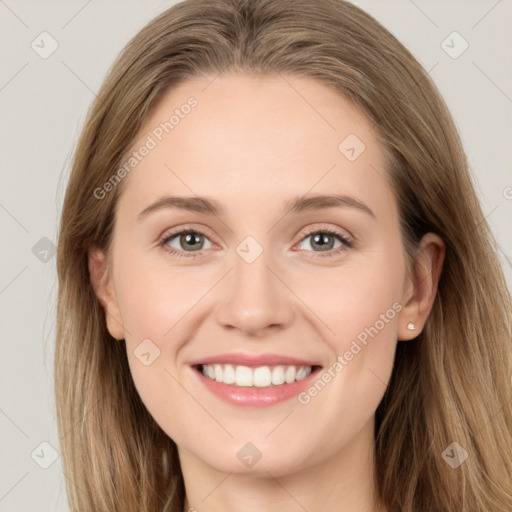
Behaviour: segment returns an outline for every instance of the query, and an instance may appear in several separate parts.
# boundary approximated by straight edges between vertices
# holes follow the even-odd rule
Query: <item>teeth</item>
[[[288,367],[288,368],[285,373],[285,379],[286,383],[291,383],[295,381],[297,372],[295,368],[296,367]]]
[[[221,383],[229,384],[233,384],[240,387],[266,387],[280,385],[302,380],[310,374],[312,370],[312,366],[303,366],[299,367],[291,366],[275,366],[273,367],[265,366],[254,368],[243,366],[236,366],[229,364],[215,364],[211,365],[202,365],[202,372],[204,376]]]
[[[225,365],[224,369],[221,368],[221,376],[218,380],[217,378],[215,379],[228,384],[234,384],[236,376],[235,369],[232,365]]]
[[[280,385],[284,383],[285,381],[285,374],[283,366],[277,366],[273,368],[272,373],[272,384],[275,385]]]
[[[235,372],[235,384],[239,386],[253,386],[253,374],[252,370],[248,367],[242,366],[237,366]],[[223,382],[222,375],[222,369],[221,365],[213,365],[220,369],[221,375],[221,379],[218,380],[218,382]]]

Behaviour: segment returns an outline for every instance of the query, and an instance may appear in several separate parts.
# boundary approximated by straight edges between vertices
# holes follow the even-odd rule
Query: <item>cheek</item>
[[[134,257],[130,260],[126,259],[118,266],[119,300],[122,319],[133,343],[139,339],[148,338],[153,339],[158,343],[170,338],[181,328],[181,321],[186,318],[187,314],[213,284],[215,280],[210,281],[207,274],[198,279],[198,272],[191,267],[173,268],[171,264],[167,265],[165,261],[154,264],[145,264],[143,257],[138,261]]]
[[[304,411],[327,410],[331,412],[322,415],[325,430],[331,432],[329,439],[322,439],[322,447],[328,451],[348,443],[373,416],[383,396],[392,373],[397,339],[397,320],[402,307],[400,302],[401,276],[400,271],[393,267],[398,264],[389,265],[388,257],[376,258],[374,253],[372,262],[338,272],[329,281],[329,294],[325,290],[310,297],[309,307],[320,313],[322,321],[329,329],[323,327],[324,338],[332,357],[330,364],[306,390],[298,396],[299,403],[304,405]],[[313,438],[317,434],[312,427],[307,434]]]
[[[390,338],[395,337],[398,314],[402,307],[400,303],[404,270],[397,255],[393,255],[382,252],[379,256],[375,252],[370,255],[359,258],[346,265],[340,265],[339,269],[331,270],[324,279],[313,276],[305,280],[301,279],[302,284],[295,289],[321,321],[325,329],[326,338],[337,350],[339,354],[349,349],[352,340],[357,339],[362,343],[375,337]]]
[[[189,324],[195,310],[190,311],[204,293],[204,280],[202,286],[192,274],[183,269],[172,271],[168,268],[146,266],[134,260],[125,260],[118,266],[119,298],[122,319],[126,329],[126,336],[125,340],[128,360],[133,382],[142,401],[154,419],[171,438],[181,439],[186,437],[187,427],[197,419],[198,411],[190,407],[191,397],[179,383],[184,379],[180,369],[176,364],[181,346],[187,342],[193,330]],[[176,421],[176,410],[180,411],[180,421]]]
[[[383,249],[360,258],[355,264],[342,267],[329,275],[329,288],[315,289],[316,293],[308,293],[306,302],[321,319],[323,327],[324,338],[329,345],[332,358],[329,368],[329,375],[324,379],[329,381],[326,387],[331,388],[327,393],[337,400],[343,394],[343,402],[359,410],[370,410],[378,404],[391,375],[397,341],[398,319],[403,306],[400,301],[405,269],[401,258],[400,247],[397,241],[397,250],[390,250],[389,246],[382,244]]]
[[[199,322],[197,315],[201,310],[201,299],[208,290],[212,289],[218,279],[217,274],[213,271],[199,275],[197,269],[183,267],[174,269],[164,261],[157,264],[145,264],[143,258],[132,257],[119,261],[116,270],[118,300],[122,319],[126,333],[125,341],[128,359],[133,380],[140,396],[157,421],[162,420],[167,413],[167,406],[183,408],[191,398],[177,382],[183,378],[179,365],[182,346],[186,345],[193,336]],[[176,423],[169,419],[161,424],[163,428]],[[163,411],[162,404],[166,405]]]

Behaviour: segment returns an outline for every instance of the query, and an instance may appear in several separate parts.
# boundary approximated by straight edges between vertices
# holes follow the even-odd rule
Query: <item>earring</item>
[[[415,330],[415,325],[411,322],[409,322],[407,326],[408,329],[411,330]]]

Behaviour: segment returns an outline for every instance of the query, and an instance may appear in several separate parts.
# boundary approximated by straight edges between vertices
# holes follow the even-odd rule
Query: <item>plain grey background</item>
[[[71,156],[88,108],[113,61],[124,45],[147,22],[175,2],[159,0],[141,1],[87,0],[47,1],[0,0],[0,48],[2,65],[0,69],[0,225],[3,245],[0,275],[1,345],[0,374],[0,512],[68,511],[57,434],[53,393],[53,365],[57,282],[53,251],[57,238],[59,216],[69,172]],[[500,257],[509,286],[512,290],[512,171],[512,66],[510,61],[512,9],[512,0],[435,1],[425,0],[358,0],[354,2],[375,17],[407,46],[433,78],[454,116],[466,149],[484,212],[493,229],[500,247]],[[40,54],[52,50],[51,43],[59,47],[44,59]]]

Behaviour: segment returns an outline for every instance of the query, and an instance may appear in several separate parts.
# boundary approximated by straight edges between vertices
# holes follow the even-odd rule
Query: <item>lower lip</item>
[[[200,369],[194,367],[193,369],[207,389],[215,395],[228,403],[240,406],[261,407],[270,406],[290,399],[296,396],[311,384],[312,380],[321,369],[320,367],[315,367],[308,377],[292,383],[266,387],[262,388],[256,387],[241,387],[220,383],[203,375]]]

